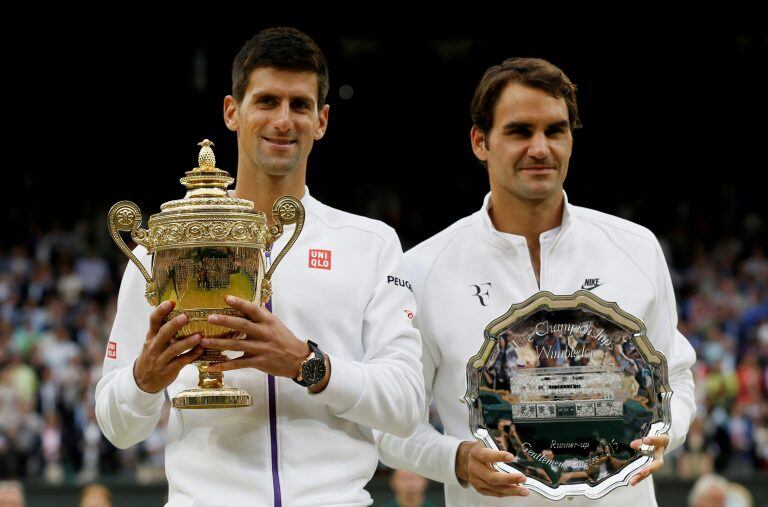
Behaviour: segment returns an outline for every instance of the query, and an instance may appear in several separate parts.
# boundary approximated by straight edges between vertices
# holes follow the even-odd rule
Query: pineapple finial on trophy
[[[215,144],[213,142],[207,139],[205,139],[197,144],[201,147],[198,157],[198,168],[205,170],[211,170],[216,168],[216,159],[212,148]]]
[[[197,144],[202,147],[199,152],[197,162],[197,167],[185,173],[185,176],[179,180],[188,190],[185,199],[190,199],[218,197],[226,198],[228,195],[226,190],[234,181],[227,171],[222,170],[216,167],[216,159],[212,147],[214,143],[208,139],[205,139]]]

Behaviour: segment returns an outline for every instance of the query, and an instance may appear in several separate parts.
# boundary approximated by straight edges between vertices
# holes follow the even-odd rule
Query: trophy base
[[[247,407],[252,405],[251,397],[249,393],[242,389],[227,387],[220,387],[218,388],[194,388],[183,391],[174,396],[172,402],[174,408],[183,409],[207,409],[230,408]]]

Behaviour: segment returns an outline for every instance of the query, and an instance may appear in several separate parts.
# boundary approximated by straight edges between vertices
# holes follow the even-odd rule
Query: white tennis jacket
[[[253,368],[225,372],[225,383],[247,390],[253,397],[252,408],[189,410],[171,409],[166,438],[166,473],[169,484],[168,506],[366,506],[373,502],[364,488],[376,469],[378,458],[371,427],[404,437],[411,433],[421,419],[424,405],[420,335],[412,324],[415,300],[402,272],[402,251],[396,233],[383,223],[336,210],[317,201],[307,191],[301,200],[306,210],[305,229],[276,270],[273,279],[272,311],[301,339],[312,339],[331,358],[331,379],[326,389],[315,396],[288,378],[275,378]],[[103,368],[103,377],[96,387],[96,415],[102,431],[113,444],[123,449],[148,438],[160,419],[165,393],[147,394],[138,388],[131,370],[144,342],[152,307],[144,300],[145,280],[133,263],[129,263],[121,284],[116,315]],[[166,391],[170,397],[197,384],[198,373],[195,365],[187,365]],[[291,225],[273,247],[279,253],[294,230]],[[150,272],[151,257],[140,246],[135,252]]]
[[[459,401],[466,391],[466,368],[469,358],[480,351],[486,325],[507,311],[512,304],[520,303],[542,289],[560,295],[569,295],[580,289],[588,289],[606,301],[617,302],[621,308],[644,321],[651,342],[667,359],[672,390],[670,444],[668,451],[678,447],[684,440],[695,411],[691,368],[695,361],[695,353],[685,337],[676,331],[677,319],[676,305],[667,265],[656,237],[646,228],[614,216],[569,204],[566,196],[561,226],[540,235],[541,252],[540,287],[536,280],[525,238],[496,231],[488,214],[490,197],[488,193],[481,210],[459,221],[406,253],[406,263],[419,308],[415,321],[422,334],[423,346],[422,357],[428,404],[433,395],[446,435],[439,433],[424,420],[409,438],[376,432],[382,461],[392,467],[409,469],[445,484],[446,505],[453,507],[484,506],[543,506],[556,504],[531,490],[530,496],[501,499],[480,495],[471,487],[462,487],[455,476],[455,456],[460,441],[475,441],[470,431],[467,406]],[[559,501],[564,506],[656,506],[652,481],[647,479],[635,487],[620,487],[598,501],[590,501],[583,497]]]

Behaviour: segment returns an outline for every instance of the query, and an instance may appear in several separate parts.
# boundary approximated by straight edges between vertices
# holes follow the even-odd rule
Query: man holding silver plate
[[[491,189],[481,209],[409,251],[405,257],[419,308],[414,320],[422,333],[427,403],[433,396],[446,434],[440,434],[425,420],[410,438],[376,433],[382,461],[389,466],[408,469],[444,484],[448,506],[545,505],[570,497],[569,505],[656,505],[652,480],[644,480],[663,465],[663,455],[683,442],[695,410],[691,367],[695,361],[694,349],[677,330],[676,304],[667,266],[658,241],[650,231],[627,220],[570,204],[563,190],[573,143],[572,131],[580,126],[575,87],[560,69],[541,59],[513,58],[487,70],[475,92],[472,107],[471,147],[488,171]]]
[[[308,36],[291,27],[262,30],[242,47],[233,64],[233,92],[223,101],[226,126],[237,134],[238,155],[237,184],[233,195],[225,192],[233,178],[216,167],[210,141],[203,141],[197,167],[180,180],[189,189],[184,199],[167,202],[149,220],[149,231],[140,228],[141,212],[126,200],[115,205],[109,215],[112,235],[120,246],[119,231],[129,231],[140,247],[126,252],[132,260],[123,277],[101,381],[96,388],[96,415],[102,431],[116,447],[127,448],[147,438],[160,420],[166,391],[173,404],[166,434],[166,474],[169,484],[168,506],[284,506],[368,505],[373,501],[364,488],[379,464],[371,427],[407,437],[421,419],[424,402],[419,333],[411,323],[414,299],[402,272],[402,250],[394,230],[380,222],[333,209],[311,197],[305,185],[307,161],[314,142],[324,136],[328,120],[328,71],[323,53]],[[274,224],[268,224],[262,211],[271,210]]]

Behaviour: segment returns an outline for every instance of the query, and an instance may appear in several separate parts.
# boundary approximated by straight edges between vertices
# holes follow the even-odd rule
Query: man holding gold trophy
[[[414,320],[422,335],[427,404],[433,396],[446,434],[440,434],[425,419],[408,439],[375,431],[382,461],[391,467],[408,469],[445,484],[446,506],[552,505],[559,499],[566,505],[656,506],[652,480],[643,480],[662,466],[664,453],[682,444],[695,411],[691,370],[696,355],[687,340],[678,332],[675,299],[666,262],[657,239],[649,230],[623,219],[570,204],[563,190],[573,143],[572,130],[580,126],[574,86],[560,69],[542,59],[512,58],[488,69],[477,87],[472,104],[471,144],[475,155],[488,170],[491,190],[479,211],[463,219],[406,253],[406,262],[419,310]]]
[[[231,196],[226,189],[233,179],[216,167],[211,141],[204,140],[197,166],[181,180],[188,190],[184,199],[167,202],[149,220],[149,230],[140,229],[141,211],[129,201],[119,202],[110,212],[110,227],[115,240],[131,259],[121,284],[117,311],[106,354],[103,377],[96,389],[96,415],[103,432],[113,444],[124,449],[147,438],[158,423],[167,390],[173,404],[166,433],[166,472],[169,485],[169,506],[254,505],[282,506],[369,505],[372,499],[364,489],[378,463],[371,427],[404,437],[412,432],[421,418],[424,404],[420,338],[410,321],[415,302],[402,274],[402,252],[396,233],[385,224],[332,209],[311,197],[305,185],[307,160],[314,141],[323,138],[328,122],[328,73],[323,53],[308,36],[290,27],[262,30],[243,46],[233,64],[233,93],[224,100],[224,119],[238,139],[237,185]],[[140,246],[131,252],[120,240],[119,231],[128,231]],[[261,211],[272,209],[272,224]]]

